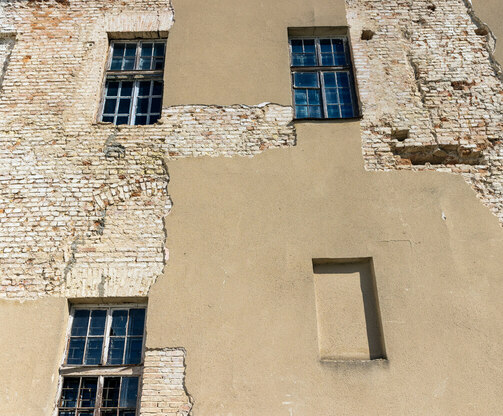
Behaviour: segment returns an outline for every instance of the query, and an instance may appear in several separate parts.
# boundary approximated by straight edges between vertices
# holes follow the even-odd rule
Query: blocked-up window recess
[[[322,361],[361,361],[381,359],[386,359],[385,347],[382,328],[377,291],[371,258],[361,259],[313,259],[314,280],[318,333],[319,354]]]

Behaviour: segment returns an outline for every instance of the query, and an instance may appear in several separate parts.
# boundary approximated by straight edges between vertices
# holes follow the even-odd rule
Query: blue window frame
[[[357,117],[359,113],[354,79],[351,61],[351,56],[347,37],[332,37],[290,38],[291,69],[292,77],[293,99],[296,119],[341,119]]]
[[[145,308],[110,308],[82,309],[74,309],[68,344],[66,364],[74,366],[89,365],[141,365],[143,348],[145,319]]]
[[[110,122],[117,125],[127,124],[132,125],[145,125],[155,123],[160,117],[161,113],[163,89],[163,75],[166,41],[115,41],[111,43],[106,75],[105,85],[99,120],[103,122]]]

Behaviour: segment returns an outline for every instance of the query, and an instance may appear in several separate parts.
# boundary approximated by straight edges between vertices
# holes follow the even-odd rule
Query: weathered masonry
[[[363,414],[403,415],[502,414],[503,404],[501,296],[503,285],[500,260],[503,254],[503,79],[496,48],[503,34],[494,22],[503,19],[503,8],[498,1],[438,0],[277,0],[270,2],[243,0],[6,0],[0,3],[0,328],[0,415],[241,416]]]

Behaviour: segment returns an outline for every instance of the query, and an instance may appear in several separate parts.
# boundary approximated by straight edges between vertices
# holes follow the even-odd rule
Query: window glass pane
[[[133,410],[120,410],[119,412],[119,416],[136,416],[136,412]]]
[[[135,119],[135,125],[146,125],[147,123],[147,117],[146,115],[144,116],[137,115]]]
[[[328,105],[327,108],[327,117],[330,118],[338,118],[342,117],[340,115],[339,106],[337,105]]]
[[[298,39],[293,39],[295,40],[291,40],[292,52],[295,53],[303,53],[303,45],[302,40]]]
[[[75,310],[72,325],[71,336],[87,336],[87,332],[90,310]]]
[[[129,117],[127,116],[120,116],[122,117],[117,117],[116,121],[116,125],[128,124],[129,120]]]
[[[126,354],[124,364],[137,364],[141,363],[142,347],[143,341],[143,337],[133,338],[128,337],[127,342],[126,350]]]
[[[320,39],[320,44],[321,52],[324,53],[332,53],[332,43],[330,39]]]
[[[122,380],[120,399],[120,407],[136,408],[137,401],[138,387],[138,377],[123,377]]]
[[[139,84],[139,90],[138,94],[141,96],[146,96],[150,95],[150,89],[151,81],[141,81]]]
[[[136,60],[132,59],[127,58],[129,59],[124,59],[123,70],[132,70],[134,69],[134,65],[135,61]]]
[[[153,114],[155,115],[150,115],[150,119],[149,122],[150,124],[154,124],[160,117],[160,114]]]
[[[296,114],[296,118],[307,118],[308,116],[307,106],[296,106],[295,110]]]
[[[164,59],[162,58],[157,58],[155,59],[154,60],[154,64],[152,69],[157,70],[163,69],[164,65]]]
[[[160,113],[161,109],[161,98],[153,98],[151,104],[150,114],[151,113]]]
[[[117,416],[117,410],[101,410],[100,415],[101,416]],[[134,413],[134,416],[136,416],[136,413]]]
[[[131,309],[130,312],[128,335],[143,335],[144,331],[145,315],[145,309]]]
[[[90,337],[87,341],[87,345],[85,363],[87,365],[97,365],[101,363],[101,359],[103,342],[103,337]]]
[[[78,411],[77,414],[79,416],[93,416],[94,414],[94,412],[92,411]]]
[[[163,57],[165,53],[165,44],[163,43],[156,43],[154,47],[154,55],[157,56]]]
[[[325,72],[327,73],[323,73],[325,87],[336,87],[335,74],[336,73],[330,72]]]
[[[304,52],[306,53],[310,53],[314,54],[315,52],[315,43],[314,39],[306,39],[302,42],[304,42]]]
[[[121,85],[121,96],[123,97],[127,97],[132,95],[133,83],[134,82],[127,81],[123,81]]]
[[[343,66],[347,65],[345,55],[339,54],[335,54],[334,57],[334,65],[337,66]]]
[[[163,91],[163,83],[160,81],[154,81],[154,83],[152,95],[162,95]]]
[[[104,377],[103,394],[103,403],[102,407],[117,407],[119,398],[120,378],[118,377]]]
[[[322,61],[321,65],[328,66],[334,66],[334,58],[332,54],[322,54],[321,59],[322,57]]]
[[[97,387],[97,378],[83,378],[82,380],[80,392],[80,399],[79,406],[84,408],[89,407],[94,407],[95,403]]]
[[[71,411],[59,410],[58,416],[75,416],[75,411]]]
[[[339,87],[349,88],[349,76],[347,72],[338,72],[337,75],[337,82]]]
[[[139,98],[137,101],[137,110],[136,108],[137,113],[148,113],[149,99],[150,98]]]
[[[344,41],[341,39],[332,39],[333,49],[335,53],[344,55]]]
[[[309,105],[320,105],[320,95],[319,90],[308,90],[308,99]]]
[[[315,54],[292,54],[292,66],[315,66],[317,65],[317,61],[316,56]]]
[[[313,106],[315,107],[310,106],[309,109],[309,117],[312,118],[321,118],[321,108],[318,106]]]
[[[116,57],[122,57],[124,53],[125,44],[123,43],[115,43],[113,47],[113,56]]]
[[[307,105],[307,90],[295,90],[294,92],[295,104],[298,105]]]
[[[297,87],[317,87],[319,86],[317,73],[303,72],[298,72],[294,73],[294,86]]]
[[[116,99],[106,99],[105,102],[103,113],[108,114],[113,114],[115,113],[116,103]],[[110,121],[113,121],[113,117],[112,120]]]
[[[136,44],[127,44],[126,47],[125,52],[125,56],[128,57],[135,57],[136,53]]]
[[[107,364],[116,365],[123,364],[123,354],[124,350],[125,338],[123,337],[115,337],[111,338],[110,337],[109,352],[108,357]]]
[[[349,88],[340,88],[338,89],[339,95],[339,99],[341,103],[350,104],[351,102],[351,96]]]
[[[115,58],[111,60],[111,65],[110,69],[113,70],[121,70],[122,66],[122,58]]]
[[[327,103],[328,104],[338,104],[339,102],[337,91],[337,89],[336,88],[333,88],[329,89],[325,89],[325,95]]]
[[[70,378],[64,377],[63,385],[61,394],[60,407],[65,407],[69,408],[76,407],[77,403],[78,392],[80,380],[79,378]]]
[[[117,96],[118,94],[119,82],[112,81],[108,81],[106,85],[108,85],[106,87],[107,93],[106,91],[106,96]]]
[[[150,70],[151,68],[151,64],[152,58],[148,57],[146,58],[142,57],[140,60],[140,69],[143,70]]]
[[[349,105],[341,105],[341,116],[344,118],[350,118],[355,116],[354,113],[353,106]]]
[[[84,351],[85,345],[85,337],[79,338],[71,338],[68,349],[68,353],[67,364],[82,364],[83,360]]]
[[[118,114],[128,114],[129,112],[131,100],[130,98],[125,98],[127,99],[120,99],[118,109]]]
[[[114,118],[113,116],[103,116],[102,119],[103,122],[112,122],[113,124]]]
[[[91,313],[91,320],[89,330],[89,335],[103,335],[105,331],[106,310],[93,310]]]
[[[152,56],[152,48],[153,44],[151,43],[143,43],[142,46],[141,52],[141,56]]]

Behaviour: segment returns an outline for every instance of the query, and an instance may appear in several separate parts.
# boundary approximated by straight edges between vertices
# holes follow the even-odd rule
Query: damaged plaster
[[[367,170],[432,170],[460,174],[473,188],[484,204],[503,222],[503,164],[502,129],[503,125],[501,68],[494,58],[495,38],[487,26],[477,18],[470,3],[463,0],[452,0],[437,2],[430,0],[413,1],[407,0],[398,1],[347,0],[347,9],[363,115],[361,127],[365,166]],[[361,34],[369,30],[375,33],[370,40]]]

